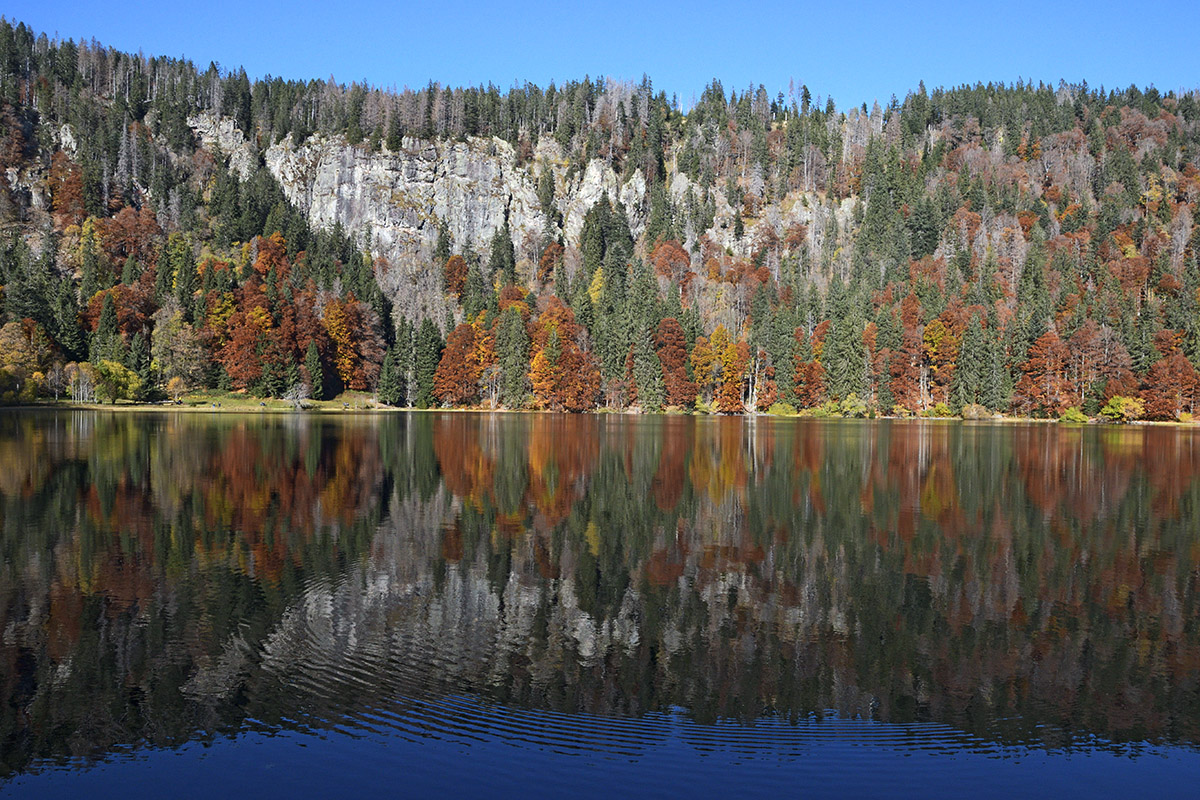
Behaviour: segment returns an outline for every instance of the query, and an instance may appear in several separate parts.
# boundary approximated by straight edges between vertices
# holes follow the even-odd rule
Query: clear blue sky
[[[9,0],[0,10],[5,17],[62,38],[95,39],[122,50],[191,58],[201,69],[213,60],[223,68],[245,67],[252,78],[271,74],[287,78],[357,80],[384,87],[424,86],[430,79],[449,85],[493,83],[503,88],[528,80],[541,85],[597,74],[638,81],[644,73],[686,107],[713,77],[721,80],[726,91],[764,83],[771,95],[788,91],[789,80],[807,84],[814,96],[833,96],[840,108],[902,95],[923,79],[929,88],[981,81],[1087,81],[1093,86],[1155,85],[1162,91],[1200,88],[1200,50],[1193,40],[1200,23],[1199,2],[1053,2],[840,2],[694,2],[672,6],[644,1],[583,2],[380,2],[345,0],[308,7],[304,3],[203,1],[186,3],[187,14],[168,1]]]

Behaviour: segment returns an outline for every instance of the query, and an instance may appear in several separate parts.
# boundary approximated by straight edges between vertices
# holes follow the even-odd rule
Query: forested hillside
[[[114,51],[94,42],[52,41],[20,24],[0,22],[0,397],[8,403],[71,395],[76,400],[154,399],[207,387],[275,396],[330,398],[345,390],[372,392],[385,404],[564,409],[681,407],[731,413],[792,407],[848,415],[999,412],[1056,417],[1073,407],[1118,418],[1189,419],[1200,380],[1200,277],[1193,217],[1200,195],[1200,95],[1078,85],[979,85],[929,91],[922,85],[885,106],[844,108],[798,84],[772,98],[761,86],[729,91],[714,81],[687,112],[644,79],[639,85],[587,78],[557,86],[428,87],[394,92],[353,84],[248,79],[245,72]]]

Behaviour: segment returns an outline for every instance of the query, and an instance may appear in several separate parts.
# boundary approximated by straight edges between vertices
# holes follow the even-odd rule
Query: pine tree
[[[92,363],[97,364],[103,360],[107,360],[122,363],[126,361],[126,347],[119,330],[115,305],[111,294],[105,294],[97,327],[92,335],[89,353]]]
[[[662,410],[666,394],[661,363],[651,347],[648,334],[640,334],[635,343],[633,353],[633,375],[639,404],[643,411],[656,413]]]
[[[381,370],[378,388],[379,401],[391,406],[399,406],[403,404],[400,381],[396,364],[395,349],[388,349]]]
[[[488,263],[488,275],[494,277],[499,274],[504,284],[516,284],[515,253],[507,220],[503,224],[494,234],[490,246],[490,255]]]
[[[950,394],[950,406],[957,413],[967,405],[979,403],[984,391],[984,378],[987,374],[988,366],[988,351],[984,332],[977,316],[973,315],[964,333],[951,383]]]
[[[430,318],[426,317],[422,321],[416,337],[414,364],[414,376],[416,392],[415,403],[418,408],[428,408],[435,404],[434,385],[434,377],[441,355],[443,346],[441,334],[437,326]]]
[[[68,360],[80,360],[86,356],[87,344],[81,329],[79,319],[79,311],[74,292],[74,288],[70,282],[59,282],[52,311],[53,315],[52,328],[54,336],[63,351],[64,357]]]
[[[310,397],[315,400],[322,400],[324,396],[324,371],[318,350],[315,341],[310,341],[305,353],[305,370],[309,376],[310,386]]]
[[[795,401],[793,353],[795,343],[793,317],[786,308],[778,308],[772,316],[767,350],[774,368],[774,377],[779,397],[783,400],[790,403]]]
[[[84,222],[81,245],[81,269],[82,275],[80,287],[81,296],[85,304],[97,292],[110,287],[111,283],[101,262],[102,258],[96,238],[94,223],[90,220]]]
[[[150,349],[147,336],[141,332],[133,335],[126,355],[125,366],[132,372],[137,375],[140,383],[138,395],[134,399],[142,399],[151,389],[153,382],[151,366]]]
[[[501,371],[500,397],[502,404],[509,408],[519,408],[524,404],[526,393],[526,379],[528,368],[528,354],[529,340],[522,317],[515,307],[509,306],[503,313],[500,320],[496,343],[496,349]]]
[[[452,243],[451,236],[448,225],[445,221],[441,221],[438,226],[438,233],[433,255],[435,264],[443,264],[451,257],[452,251]]]

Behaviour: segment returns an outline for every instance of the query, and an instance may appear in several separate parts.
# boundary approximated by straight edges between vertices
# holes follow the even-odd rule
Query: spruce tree
[[[985,333],[986,345],[986,354],[985,371],[982,382],[981,404],[993,411],[1005,411],[1011,403],[1011,375],[1005,361],[1004,347],[1000,337],[994,332],[988,329]]]
[[[309,374],[310,386],[310,397],[315,400],[322,400],[324,396],[324,377],[322,363],[315,341],[310,341],[305,354],[305,371]]]
[[[90,348],[90,360],[96,364],[103,360],[125,363],[126,348],[119,329],[115,306],[111,294],[106,294],[102,305],[101,312],[96,331],[92,334]]]
[[[435,264],[440,265],[444,264],[450,257],[452,253],[452,241],[447,222],[443,221],[438,224],[438,234],[434,252],[434,260]]]
[[[643,411],[656,413],[662,410],[666,392],[661,362],[651,347],[649,333],[639,334],[634,345],[633,375],[638,401]]]
[[[862,395],[865,352],[862,340],[863,328],[862,321],[852,312],[835,320],[831,329],[827,335],[821,361],[827,372],[829,392],[832,398],[843,400],[852,394]]]
[[[122,277],[121,282],[128,286],[132,286],[137,280],[141,273],[141,269],[134,257],[130,254],[125,261],[122,271]]]
[[[379,401],[391,406],[401,406],[404,402],[401,380],[396,362],[395,348],[390,348],[385,356],[381,369],[378,390]]]
[[[520,314],[515,307],[510,306],[502,314],[496,342],[496,349],[501,371],[500,397],[502,404],[509,408],[520,408],[524,403],[526,392],[526,380],[529,367],[528,353],[529,341],[524,322]]]
[[[988,355],[984,332],[977,316],[972,316],[963,337],[950,388],[950,406],[956,412],[960,412],[965,405],[975,404],[980,401],[988,364]]]
[[[80,292],[85,304],[97,292],[109,287],[112,283],[107,278],[101,260],[101,256],[92,220],[84,222],[81,246],[81,276]]]
[[[148,336],[142,333],[138,333],[132,336],[125,361],[125,366],[139,377],[140,384],[138,394],[134,399],[141,399],[148,395],[153,385],[150,351]]]
[[[490,254],[488,264],[488,274],[494,279],[498,273],[503,283],[508,284],[515,284],[516,280],[515,259],[515,253],[507,220],[493,236],[490,246]]]
[[[59,282],[52,311],[54,336],[62,349],[65,360],[79,360],[85,357],[87,350],[87,344],[79,323],[79,310],[71,282]]]
[[[415,405],[419,408],[429,408],[436,403],[434,392],[434,377],[441,355],[443,344],[441,334],[437,325],[427,316],[421,324],[416,337],[414,375],[416,392]]]
[[[463,291],[462,303],[464,318],[472,320],[489,305],[489,296],[494,293],[490,286],[485,280],[477,263],[471,263],[468,269]]]
[[[785,308],[778,308],[771,317],[770,333],[766,348],[775,371],[775,380],[778,396],[786,402],[795,402],[793,354],[795,342],[792,314]]]

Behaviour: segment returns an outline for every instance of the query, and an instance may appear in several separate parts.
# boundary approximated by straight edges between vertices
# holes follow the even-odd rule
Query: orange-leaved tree
[[[1066,377],[1070,352],[1055,330],[1051,329],[1038,338],[1029,348],[1028,359],[1021,367],[1023,373],[1017,384],[1014,394],[1014,406],[1025,413],[1035,415],[1058,416],[1070,406],[1072,401],[1071,386]]]
[[[472,324],[461,323],[451,332],[434,375],[434,395],[444,402],[454,405],[466,405],[472,403],[479,397],[479,382],[483,369],[477,351],[476,329]]]
[[[1148,371],[1142,395],[1145,405],[1146,418],[1169,420],[1178,418],[1182,412],[1192,413],[1198,381],[1197,372],[1181,350],[1182,334],[1169,328],[1156,333],[1155,344],[1162,357]]]
[[[687,354],[686,347],[686,334],[677,319],[672,316],[660,320],[655,332],[654,339],[657,354],[663,369],[666,392],[666,404],[672,406],[691,407],[694,403],[698,389],[695,383],[688,379],[686,369]]]

